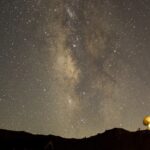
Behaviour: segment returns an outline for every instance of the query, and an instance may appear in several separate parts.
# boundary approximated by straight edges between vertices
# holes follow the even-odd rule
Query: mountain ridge
[[[14,131],[10,130],[0,129],[0,149],[5,150],[78,150],[82,149],[87,150],[127,150],[141,150],[145,149],[149,150],[150,148],[150,131],[148,130],[129,131],[121,128],[115,128],[113,129],[107,130],[103,133],[99,133],[96,135],[79,139],[73,138],[66,138],[49,134],[49,135],[34,134],[22,131]]]

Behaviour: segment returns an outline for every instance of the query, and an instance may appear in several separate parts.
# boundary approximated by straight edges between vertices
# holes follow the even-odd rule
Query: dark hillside
[[[5,130],[0,130],[0,149],[5,150],[81,150],[79,149],[88,150],[149,150],[150,148],[150,131],[146,130],[138,131],[134,132],[130,132],[126,130],[122,129],[115,128],[115,129],[105,131],[105,132],[88,138],[78,139],[69,139],[51,135],[45,136],[47,135],[34,135],[29,133]]]

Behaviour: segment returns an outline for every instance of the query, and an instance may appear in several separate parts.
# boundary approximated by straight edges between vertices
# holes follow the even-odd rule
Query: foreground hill
[[[56,136],[50,135],[34,135],[29,133],[5,130],[0,129],[0,150],[150,150],[150,131],[146,130],[138,131],[134,132],[130,132],[123,129],[120,129],[116,128],[114,129],[105,131],[104,133],[93,136],[88,138],[78,139],[68,139]]]

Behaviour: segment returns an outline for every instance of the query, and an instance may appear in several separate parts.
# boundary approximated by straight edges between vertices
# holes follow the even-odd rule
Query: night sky
[[[123,128],[134,131],[139,128],[144,129],[142,122],[144,116],[150,114],[150,0],[0,0],[0,128],[15,130],[22,130],[34,133],[43,134],[53,134],[65,137],[81,137],[90,136],[102,131],[116,127]]]

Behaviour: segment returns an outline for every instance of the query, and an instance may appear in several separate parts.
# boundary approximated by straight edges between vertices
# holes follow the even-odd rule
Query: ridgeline
[[[123,129],[117,128],[113,128],[115,129],[108,130],[103,133],[99,134],[96,135],[91,137],[79,139],[75,139],[63,138],[58,136],[50,135],[36,135],[24,132],[12,131],[0,129],[0,149],[3,150],[149,150],[150,148],[150,131],[148,130],[139,130],[135,132],[131,132]]]

